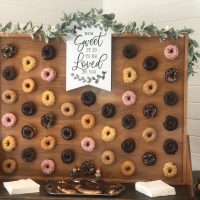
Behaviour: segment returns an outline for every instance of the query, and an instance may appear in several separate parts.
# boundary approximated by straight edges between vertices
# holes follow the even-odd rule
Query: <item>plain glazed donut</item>
[[[164,164],[163,170],[164,176],[168,177],[169,178],[174,177],[177,173],[177,168],[175,164],[171,162],[168,162]]]
[[[127,67],[129,68],[125,68],[123,71],[123,79],[124,83],[131,83],[137,79],[137,74],[135,70],[131,67]]]
[[[1,97],[3,102],[7,104],[14,104],[15,103],[17,99],[17,95],[15,91],[13,90],[6,90],[2,93]]]
[[[25,79],[22,84],[22,88],[23,92],[28,93],[30,93],[34,91],[35,89],[35,85],[36,85],[34,80],[29,78],[30,79]]]
[[[44,174],[49,175],[53,173],[55,169],[55,164],[53,160],[47,159],[45,160],[41,163],[41,169]]]
[[[2,147],[6,152],[10,152],[14,150],[16,147],[16,142],[14,138],[15,137],[10,136],[6,136],[2,141]]]
[[[114,155],[113,151],[109,150],[107,150],[103,152],[101,156],[101,160],[103,164],[108,165],[110,165],[114,163],[115,159],[115,153]]]
[[[5,174],[10,174],[14,173],[17,167],[17,164],[15,160],[13,159],[7,159],[3,161],[2,165],[2,169]]]
[[[113,128],[109,126],[105,126],[102,130],[102,140],[107,141],[105,142],[110,142],[114,140],[116,136],[116,130]]]
[[[95,142],[93,138],[89,137],[84,137],[81,141],[81,146],[84,151],[88,152],[92,152],[95,148]]]
[[[155,140],[157,137],[157,132],[154,128],[150,127],[148,127],[144,129],[142,133],[142,136],[145,142],[147,143],[155,141]]]
[[[134,105],[136,101],[136,94],[132,91],[127,91],[125,92],[124,92],[122,96],[122,100],[125,106],[126,105],[127,106]]]
[[[56,141],[54,137],[52,136],[45,136],[41,141],[41,148],[45,150],[53,150],[55,147]]]
[[[83,115],[81,119],[81,123],[83,127],[83,128],[88,129],[93,128],[95,124],[95,117],[91,114],[86,114],[84,115]]]
[[[144,83],[143,88],[143,92],[149,96],[155,94],[157,92],[158,86],[157,82],[153,80],[148,80],[148,81]]]
[[[51,81],[55,80],[56,76],[56,71],[52,68],[46,68],[42,70],[40,75],[42,80],[46,81],[47,82],[53,82]]]
[[[63,103],[61,106],[61,111],[63,114],[64,115],[68,117],[70,117],[74,115],[76,111],[75,107],[72,103],[66,102],[67,103]]]
[[[55,103],[55,96],[53,92],[48,90],[44,92],[43,91],[42,98],[42,103],[46,106],[48,107],[54,105]]]
[[[25,72],[28,72],[34,69],[35,68],[37,63],[36,64],[36,59],[30,56],[25,56],[27,57],[23,57],[22,61],[22,65]]]
[[[175,45],[169,45],[167,46],[166,46],[164,50],[164,54],[167,59],[172,60],[176,59],[178,57],[179,53],[178,47]]]
[[[12,113],[5,113],[2,117],[1,122],[2,120],[2,125],[6,127],[6,128],[10,128],[14,126],[16,123],[16,116]]]
[[[132,176],[135,172],[135,168],[136,170],[135,165],[132,161],[128,160],[127,161],[123,162],[121,166],[121,173],[125,176]]]

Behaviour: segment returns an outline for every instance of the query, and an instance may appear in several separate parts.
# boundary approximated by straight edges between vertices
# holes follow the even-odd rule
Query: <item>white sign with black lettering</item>
[[[67,65],[66,70],[66,89],[67,91],[87,85],[89,85],[109,91],[111,91],[111,31],[103,31],[98,28],[85,28],[78,31],[77,34],[67,41],[66,62]]]

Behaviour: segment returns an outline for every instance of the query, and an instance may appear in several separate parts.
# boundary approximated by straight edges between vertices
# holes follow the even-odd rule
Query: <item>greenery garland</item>
[[[151,37],[153,35],[159,36],[161,41],[168,39],[166,38],[176,39],[180,37],[183,37],[184,33],[193,34],[194,30],[190,28],[176,29],[172,27],[167,27],[159,29],[154,24],[146,25],[144,21],[139,27],[135,22],[131,22],[126,25],[120,23],[115,20],[115,14],[104,14],[102,9],[99,10],[94,8],[92,8],[88,13],[79,12],[68,14],[64,14],[63,18],[61,18],[61,22],[53,26],[50,25],[46,27],[42,25],[35,25],[30,21],[25,24],[16,23],[8,22],[6,25],[0,24],[0,32],[5,34],[16,33],[22,33],[29,34],[34,39],[35,35],[41,39],[44,38],[47,43],[51,38],[58,39],[62,39],[66,41],[70,35],[75,35],[77,29],[80,29],[88,27],[98,27],[105,30],[110,29],[115,33],[128,33]],[[198,41],[194,40],[189,37],[188,50],[189,50],[188,55],[188,73],[193,75],[195,72],[193,68],[197,63],[197,62],[200,57],[200,53],[195,49],[199,47]]]

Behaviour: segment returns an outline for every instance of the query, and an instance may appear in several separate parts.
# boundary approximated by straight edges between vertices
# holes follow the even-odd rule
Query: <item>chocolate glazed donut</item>
[[[27,116],[30,116],[35,114],[37,110],[36,107],[36,105],[32,102],[25,102],[22,106],[22,108],[21,109],[23,114]]]
[[[26,139],[31,139],[35,136],[36,132],[35,128],[31,126],[27,125],[25,125],[24,127],[23,125],[21,132],[22,136]]]
[[[22,151],[22,155],[21,155],[23,160],[26,162],[33,162],[31,161],[35,160],[36,156],[36,153],[34,149],[32,148],[27,148]]]
[[[92,91],[84,91],[86,92],[82,93],[81,98],[81,100],[84,105],[89,106],[93,105],[96,101],[96,96],[94,92]]]
[[[72,127],[68,126],[64,126],[66,127],[63,127],[61,131],[61,136],[62,134],[63,139],[68,140],[70,140],[74,137],[75,131]]]
[[[107,118],[111,118],[112,117],[115,115],[115,106],[113,104],[109,103],[108,103],[104,105],[103,104],[102,111],[102,115]]]
[[[129,59],[135,57],[137,54],[137,50],[135,46],[130,44],[129,44],[125,46],[124,45],[123,52],[123,56]]]
[[[178,149],[178,145],[176,141],[172,139],[169,139],[165,140],[165,141],[163,145],[163,148],[164,150],[167,154],[172,155],[176,153]]]
[[[11,66],[9,66],[5,67],[2,71],[2,76],[5,80],[10,81],[15,79],[17,74],[15,68]]]
[[[123,115],[122,122],[122,126],[127,129],[131,129],[135,126],[136,122],[135,117],[133,115],[129,114],[124,116]]]
[[[156,69],[158,65],[158,62],[156,58],[152,56],[148,56],[150,57],[146,57],[143,63],[144,68],[149,71],[152,71]]]
[[[74,161],[75,155],[74,151],[70,149],[67,149],[63,151],[61,155],[62,160],[64,163],[69,164],[73,162]]]
[[[54,58],[56,54],[55,48],[51,45],[45,45],[42,49],[41,53],[44,60],[49,60]]]
[[[171,131],[175,130],[178,126],[178,119],[176,117],[168,115],[165,120],[163,124],[165,129],[169,131]]]
[[[121,148],[124,152],[129,153],[133,152],[134,151],[136,146],[135,142],[132,138],[128,138],[124,140],[121,144]]]
[[[176,105],[178,101],[178,97],[176,93],[172,91],[168,91],[170,92],[166,92],[164,96],[164,100],[165,104],[169,105],[167,106],[172,106]]]

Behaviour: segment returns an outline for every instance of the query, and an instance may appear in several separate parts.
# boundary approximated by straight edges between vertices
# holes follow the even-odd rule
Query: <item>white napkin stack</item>
[[[155,180],[157,181],[141,182],[137,182],[135,183],[135,187],[136,191],[140,192],[150,197],[166,196],[171,195],[175,195],[176,193],[175,188],[167,184],[160,180]]]
[[[21,179],[17,181],[5,182],[3,182],[3,184],[6,189],[10,195],[17,194],[35,193],[36,193],[40,191],[40,185],[35,182],[31,179]]]

